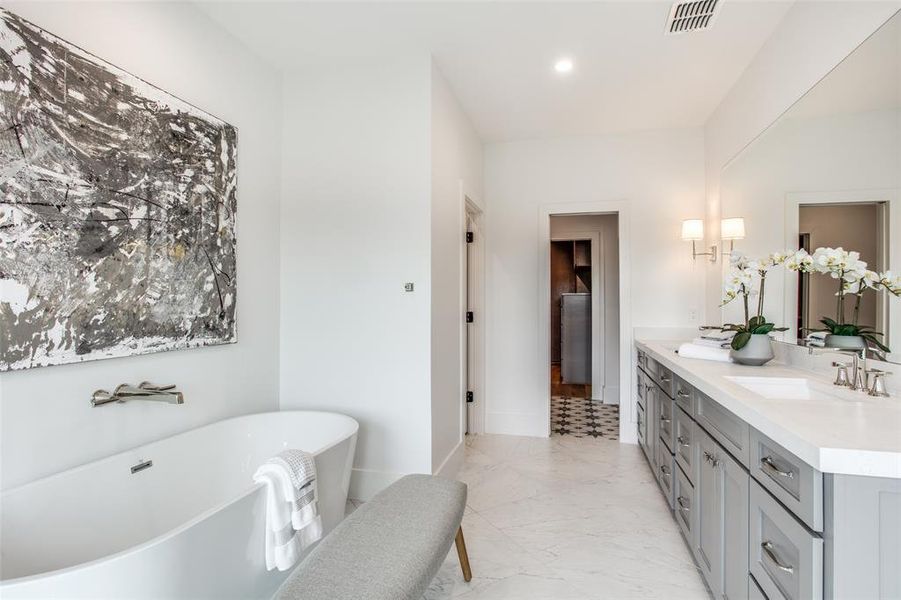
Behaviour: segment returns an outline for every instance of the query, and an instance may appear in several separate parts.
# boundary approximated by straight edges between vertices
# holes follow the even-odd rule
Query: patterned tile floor
[[[551,429],[553,435],[569,435],[577,437],[591,437],[618,440],[619,424],[618,406],[605,404],[585,398],[575,398],[564,396],[553,396],[551,402]]]

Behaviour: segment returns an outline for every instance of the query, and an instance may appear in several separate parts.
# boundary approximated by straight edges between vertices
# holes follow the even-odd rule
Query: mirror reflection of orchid
[[[729,323],[722,326],[722,332],[730,331],[735,333],[731,342],[732,349],[738,351],[745,347],[751,339],[751,335],[766,335],[774,331],[786,331],[787,327],[776,327],[773,322],[768,322],[763,313],[766,278],[770,269],[782,265],[790,257],[783,253],[774,253],[763,259],[750,259],[738,253],[732,253],[731,258],[731,268],[725,280],[723,306],[739,298],[743,300],[744,323],[737,324]],[[755,276],[759,281],[759,291],[756,311],[752,316],[750,308],[750,298],[753,292]]]
[[[891,351],[879,338],[884,336],[870,325],[859,324],[861,302],[864,295],[869,291],[876,293],[887,292],[895,296],[901,296],[901,276],[893,275],[891,271],[880,273],[867,269],[867,263],[861,260],[858,252],[850,251],[839,248],[817,248],[812,255],[801,249],[783,261],[787,269],[803,273],[813,273],[826,274],[836,280],[837,293],[835,318],[824,317],[819,320],[825,327],[820,330],[836,336],[858,336],[885,352]],[[847,315],[848,306],[852,307],[850,320]],[[852,297],[851,302],[846,302],[847,297]]]

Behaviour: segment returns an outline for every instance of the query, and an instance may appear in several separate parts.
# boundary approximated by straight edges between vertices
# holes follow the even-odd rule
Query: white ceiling
[[[675,36],[663,35],[671,2],[633,0],[626,2],[361,2],[201,2],[201,8],[254,51],[282,69],[335,68],[345,64],[381,60],[414,52],[431,52],[485,142],[570,135],[590,135],[622,131],[699,126],[703,124],[777,25],[792,2],[723,0],[714,24],[710,30]],[[562,78],[552,70],[556,58],[570,56],[576,67],[571,75]]]

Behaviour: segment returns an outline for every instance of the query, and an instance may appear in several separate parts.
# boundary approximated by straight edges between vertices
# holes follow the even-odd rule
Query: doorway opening
[[[885,202],[847,202],[849,203],[803,204],[799,206],[799,232],[798,247],[811,253],[818,247],[832,247],[853,248],[860,253],[860,259],[866,262],[869,268],[878,272],[885,271],[888,255],[887,224],[886,220],[887,206]],[[835,297],[835,286],[831,280],[802,273],[798,279],[798,307],[796,319],[800,339],[823,327],[818,320],[822,315],[834,315]],[[884,294],[863,295],[858,310],[858,321],[888,335],[888,315]]]
[[[619,341],[618,218],[616,214],[592,215],[550,215],[550,295],[548,299],[550,316],[549,348],[550,390],[550,434],[619,440]]]

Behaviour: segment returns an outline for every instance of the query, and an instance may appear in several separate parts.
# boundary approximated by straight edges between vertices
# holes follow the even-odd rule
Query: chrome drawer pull
[[[771,474],[791,479],[794,478],[794,473],[789,471],[784,471],[778,468],[770,456],[761,457],[760,463],[763,468]]]
[[[688,442],[684,436],[678,436],[677,441],[681,447],[690,447],[690,443]]]
[[[671,377],[661,375],[660,378],[662,382],[667,383],[671,382],[672,381]]]
[[[773,565],[785,573],[794,574],[794,567],[789,565],[784,565],[775,554],[775,549],[772,543],[768,541],[766,541],[761,544],[765,556],[773,563]]]
[[[680,389],[678,392],[677,390],[677,397],[684,398],[690,398],[690,394],[682,392]]]
[[[671,473],[670,469],[665,465],[660,465],[660,469],[665,475],[669,476]]]
[[[671,423],[671,419],[669,418],[667,418],[663,415],[661,415],[660,418],[660,422],[663,423]]]
[[[712,454],[706,451],[705,450],[704,455],[705,461],[711,463],[712,468],[717,468],[721,461]]]
[[[681,510],[685,512],[689,512],[690,510],[690,505],[686,505],[686,501],[687,499],[683,496],[679,496],[676,500],[680,510]]]

